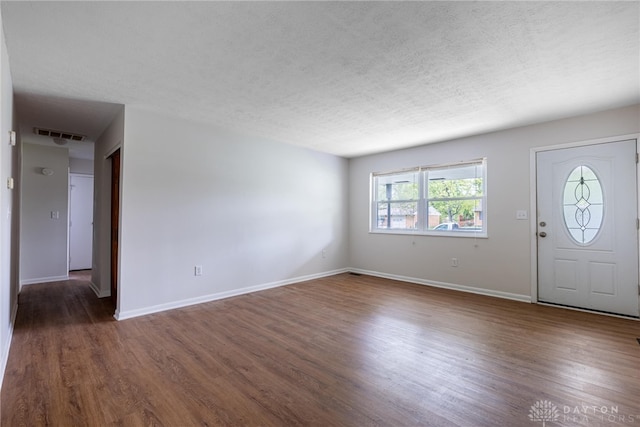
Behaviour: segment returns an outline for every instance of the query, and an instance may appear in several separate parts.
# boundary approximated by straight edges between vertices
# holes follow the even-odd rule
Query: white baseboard
[[[4,344],[2,356],[0,360],[0,390],[1,390],[5,372],[8,361],[9,354],[14,330],[15,321],[16,321],[18,305],[16,301],[12,310],[10,321],[8,334],[6,342]]]
[[[524,295],[505,292],[476,287],[429,280],[392,274],[360,269],[351,268],[349,271],[356,273],[406,282],[410,283],[423,285],[459,291],[506,299],[524,302],[531,303],[531,297],[528,295]]]
[[[110,297],[111,295],[110,289],[106,290],[100,290],[91,280],[89,284],[91,286],[90,287],[94,292],[98,298],[101,298]]]
[[[114,317],[118,320],[122,320],[145,315],[174,309],[207,302],[228,298],[254,292],[297,283],[348,272],[351,270],[346,268],[304,276],[273,282],[222,292],[157,305],[131,310],[121,311],[117,309]]]
[[[68,273],[67,275],[61,276],[54,276],[22,280],[20,281],[20,285],[21,287],[27,285],[45,283],[49,282],[53,282],[69,280],[69,278]]]

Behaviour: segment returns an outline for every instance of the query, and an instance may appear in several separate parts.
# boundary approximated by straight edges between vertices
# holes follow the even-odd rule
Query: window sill
[[[375,229],[373,230],[369,230],[369,234],[394,235],[428,236],[441,237],[471,238],[476,238],[487,239],[489,235],[485,232],[465,231],[431,231],[409,230],[396,229],[386,230]]]

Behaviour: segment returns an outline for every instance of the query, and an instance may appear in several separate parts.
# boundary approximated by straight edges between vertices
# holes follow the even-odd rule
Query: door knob
[[[546,235],[546,232],[542,231],[544,232],[540,232],[539,235],[539,236],[543,238],[546,237],[547,233]]]

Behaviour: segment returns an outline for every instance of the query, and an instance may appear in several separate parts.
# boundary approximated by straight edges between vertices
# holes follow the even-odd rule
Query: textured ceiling
[[[84,134],[98,134],[113,116],[114,104],[134,105],[209,123],[249,135],[256,135],[348,157],[400,148],[633,104],[640,102],[640,2],[48,2],[2,2],[2,16],[20,117],[44,99],[39,112],[24,118],[23,126],[38,126],[37,120],[55,121],[55,110],[63,111],[77,128],[62,129],[82,133],[82,126],[94,126]],[[77,112],[78,102],[106,103]]]

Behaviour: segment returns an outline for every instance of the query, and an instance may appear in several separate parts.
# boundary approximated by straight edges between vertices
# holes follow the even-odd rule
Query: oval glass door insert
[[[602,225],[604,210],[604,199],[603,190],[599,180],[594,171],[589,167],[585,165],[580,165],[573,170],[568,177],[564,187],[563,198],[563,217],[565,225],[569,233],[576,243],[582,245],[586,245],[593,241],[597,235]]]

